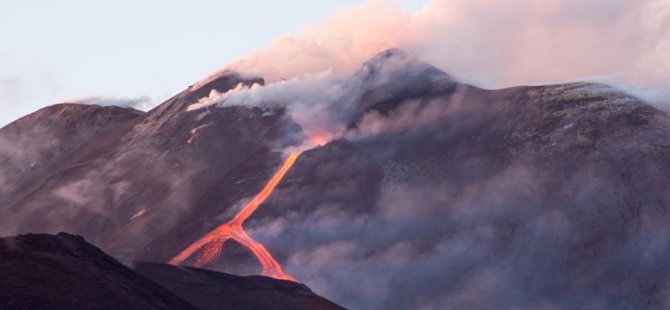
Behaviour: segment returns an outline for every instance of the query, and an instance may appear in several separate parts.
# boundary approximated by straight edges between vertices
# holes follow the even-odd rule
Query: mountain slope
[[[59,104],[41,109],[4,127],[0,131],[0,160],[4,163],[0,168],[0,203],[7,203],[7,197],[28,187],[37,175],[48,175],[61,166],[71,157],[77,153],[78,149],[105,134],[111,129],[129,122],[134,119],[141,116],[141,111],[116,107],[103,107],[91,105],[73,104]]]

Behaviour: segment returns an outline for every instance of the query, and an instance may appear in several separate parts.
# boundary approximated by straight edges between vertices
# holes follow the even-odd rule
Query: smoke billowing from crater
[[[496,88],[517,85],[562,82],[596,76],[614,78],[624,84],[667,87],[670,79],[670,62],[666,56],[670,53],[670,3],[662,0],[579,1],[573,0],[530,1],[526,0],[501,1],[433,0],[418,12],[408,13],[384,1],[373,1],[341,11],[320,23],[309,25],[296,35],[282,37],[267,47],[231,64],[229,68],[265,77],[269,81],[295,78],[307,73],[329,72],[344,77],[356,71],[361,63],[382,50],[394,47],[400,48],[452,74],[462,80],[480,86]]]

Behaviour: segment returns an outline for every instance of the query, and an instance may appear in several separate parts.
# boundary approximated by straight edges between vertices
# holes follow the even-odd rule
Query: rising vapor
[[[360,64],[382,50],[393,47],[398,47],[472,84],[494,88],[516,85],[562,82],[590,77],[608,77],[626,84],[667,87],[670,77],[670,3],[662,0],[643,0],[595,1],[561,0],[542,1],[522,0],[503,1],[432,0],[423,9],[409,14],[384,1],[373,1],[341,11],[320,23],[308,26],[296,35],[279,38],[269,46],[231,64],[228,68],[261,76],[270,81],[289,79],[308,73],[330,72],[345,76],[356,70]]]

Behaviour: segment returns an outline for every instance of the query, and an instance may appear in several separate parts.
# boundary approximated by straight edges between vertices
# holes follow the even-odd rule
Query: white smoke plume
[[[219,107],[244,105],[262,107],[271,109],[277,107],[286,108],[294,120],[299,123],[307,135],[314,138],[318,136],[327,135],[328,141],[334,134],[342,131],[342,125],[337,117],[337,113],[331,113],[332,103],[341,99],[347,92],[345,83],[330,72],[324,72],[317,74],[307,74],[288,80],[279,81],[263,86],[255,84],[250,87],[246,87],[241,84],[237,87],[224,93],[212,91],[208,97],[201,98],[198,102],[189,106],[189,110],[194,110],[209,106],[215,105]]]
[[[667,87],[670,81],[670,2],[662,0],[598,0],[594,1],[562,0],[539,1],[525,0],[500,1],[432,0],[423,9],[409,14],[384,1],[374,1],[339,12],[321,23],[308,26],[296,35],[280,38],[269,46],[231,64],[228,68],[262,76],[269,81],[294,78],[307,73],[331,72],[342,75],[351,74],[364,61],[384,49],[398,47],[452,74],[461,80],[481,86],[495,88],[515,85],[560,82],[596,76],[614,78],[625,84]]]

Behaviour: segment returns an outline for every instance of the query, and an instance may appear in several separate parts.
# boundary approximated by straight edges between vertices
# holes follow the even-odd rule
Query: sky
[[[93,96],[129,98],[148,96],[153,105],[173,95],[219,68],[255,50],[271,43],[275,38],[295,33],[306,25],[319,22],[333,12],[366,2],[361,0],[313,1],[307,0],[265,1],[260,0],[230,1],[196,0],[188,1],[128,0],[104,1],[70,0],[24,0],[20,1],[0,0],[0,126],[47,105],[72,99]],[[390,2],[408,12],[421,8],[426,1],[395,0]]]

